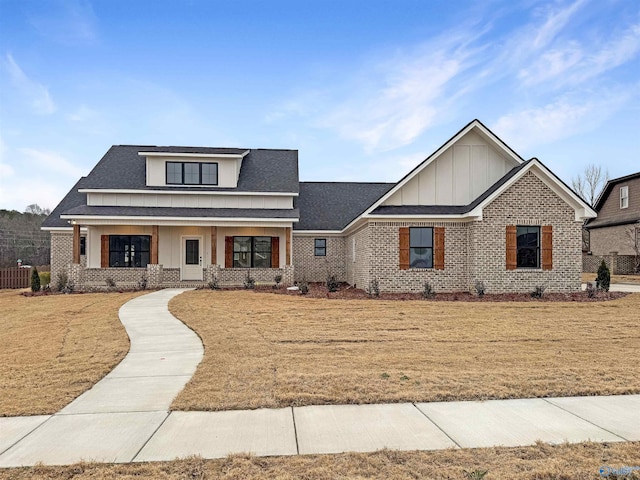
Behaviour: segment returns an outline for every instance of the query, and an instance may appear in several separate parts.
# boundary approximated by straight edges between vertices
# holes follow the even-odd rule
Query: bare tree
[[[26,207],[25,212],[25,213],[29,213],[37,215],[48,215],[52,212],[49,209],[40,207],[38,204],[31,204]]]
[[[590,164],[585,167],[583,172],[578,174],[572,178],[572,186],[575,191],[592,206],[609,179],[609,174],[607,170],[603,170],[601,166],[597,166],[594,164]]]
[[[634,273],[640,273],[640,226],[634,226],[626,229],[627,243],[631,245],[631,246],[634,251]]]

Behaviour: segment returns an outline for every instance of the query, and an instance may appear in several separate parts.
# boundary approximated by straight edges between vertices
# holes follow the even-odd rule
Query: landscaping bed
[[[434,296],[426,300],[433,301],[490,302],[568,302],[593,302],[618,299],[624,297],[628,293],[598,291],[595,296],[591,297],[585,292],[561,293],[542,293],[542,297],[535,297],[530,293],[513,293],[495,294],[487,293],[481,296],[475,293],[465,292],[436,292]],[[340,283],[336,292],[329,292],[324,283],[308,283],[309,291],[304,296],[309,298],[350,299],[395,300],[421,300],[426,299],[422,292],[414,293],[381,293],[377,296],[368,293],[364,290],[355,288],[345,283]],[[288,290],[284,287],[276,288],[272,286],[260,285],[254,289],[259,292],[293,296],[303,295],[299,290]]]

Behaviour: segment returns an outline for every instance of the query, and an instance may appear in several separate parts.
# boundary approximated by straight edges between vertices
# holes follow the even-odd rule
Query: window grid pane
[[[144,267],[150,262],[150,237],[138,235],[109,235],[109,267]]]
[[[169,184],[182,184],[182,163],[176,162],[167,162],[166,167],[166,176],[167,174],[166,183]]]
[[[326,256],[326,239],[315,239],[314,242],[314,255],[317,256]]]
[[[271,268],[271,237],[234,237],[234,245],[233,268]]]
[[[184,167],[184,184],[200,184],[200,165],[197,163],[185,163],[183,169]]]
[[[217,185],[218,181],[217,176],[217,171],[218,163],[201,163],[202,173],[202,185]]]

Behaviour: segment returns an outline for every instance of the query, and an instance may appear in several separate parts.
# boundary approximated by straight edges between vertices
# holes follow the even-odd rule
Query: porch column
[[[286,244],[286,265],[291,265],[291,229],[292,228],[289,227],[285,228]]]
[[[211,230],[211,265],[216,265],[217,263],[217,227],[212,225]]]
[[[152,226],[151,245],[151,252],[150,264],[158,264],[158,253],[159,227],[156,225]]]
[[[74,222],[73,227],[73,264],[80,264],[80,225]]]

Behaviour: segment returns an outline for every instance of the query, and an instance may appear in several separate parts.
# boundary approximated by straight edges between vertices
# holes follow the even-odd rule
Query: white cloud
[[[601,92],[579,101],[573,101],[563,98],[545,105],[507,114],[499,118],[492,128],[501,138],[508,139],[509,144],[517,151],[522,151],[537,146],[551,143],[581,133],[593,130],[602,123],[628,99],[629,93],[619,93],[609,94]]]
[[[18,150],[23,156],[23,162],[37,168],[40,172],[45,171],[58,173],[68,177],[78,179],[84,174],[83,170],[59,154],[58,153],[30,148],[19,148]]]
[[[9,74],[12,83],[26,100],[34,112],[38,114],[47,115],[54,113],[56,109],[55,104],[49,92],[47,87],[28,77],[16,62],[11,54],[6,55],[5,67]]]
[[[595,38],[588,44],[581,45],[577,40],[572,40],[557,48],[552,48],[544,52],[529,65],[519,71],[518,76],[526,87],[550,81],[554,81],[558,87],[567,84],[581,84],[623,64],[635,58],[640,51],[640,24],[636,24],[625,30],[608,41],[601,41]]]
[[[349,98],[322,114],[319,122],[321,126],[336,129],[343,138],[354,140],[362,144],[366,152],[391,150],[411,143],[440,119],[439,113],[449,102],[448,94],[453,81],[470,66],[470,53],[462,50],[456,50],[448,45],[442,45],[438,50],[432,50],[433,44],[422,48],[421,54],[404,56],[396,60],[368,68],[360,77],[380,80],[360,82],[358,91],[350,92]]]
[[[60,0],[51,3],[40,9],[40,13],[29,18],[31,25],[44,37],[66,45],[93,44],[98,39],[97,18],[90,2],[86,0]]]
[[[577,0],[566,7],[555,10],[551,10],[547,16],[545,22],[538,28],[535,36],[530,45],[535,49],[540,49],[545,47],[550,44],[567,25],[571,19],[581,8],[586,3],[586,0]]]

